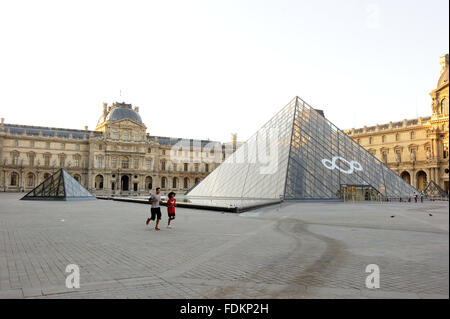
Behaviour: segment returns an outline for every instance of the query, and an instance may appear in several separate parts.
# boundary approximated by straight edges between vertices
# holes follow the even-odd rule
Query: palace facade
[[[406,181],[421,191],[429,184],[432,180],[449,194],[449,54],[440,57],[441,74],[436,87],[430,94],[432,101],[432,116],[418,118],[368,127],[346,130],[347,134],[383,162]]]
[[[237,143],[235,135],[232,142],[224,144],[207,140],[186,139],[155,136],[150,135],[139,114],[139,108],[125,103],[115,103],[109,106],[104,102],[102,113],[95,130],[88,130],[87,126],[82,130],[7,124],[2,117],[0,124],[0,191],[28,192],[36,186],[62,166],[88,189],[96,195],[109,195],[113,194],[132,195],[148,194],[157,187],[161,187],[163,194],[172,191],[184,193],[202,180],[236,149]]]

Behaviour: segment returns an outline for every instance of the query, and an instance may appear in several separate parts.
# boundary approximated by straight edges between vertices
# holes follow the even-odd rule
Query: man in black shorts
[[[151,218],[147,218],[146,225],[149,225],[150,221],[154,221],[156,217],[156,221],[155,230],[159,231],[160,229],[158,226],[161,219],[161,213],[160,206],[161,202],[160,193],[160,187],[156,188],[156,194],[152,194],[150,197],[149,201],[151,204]]]

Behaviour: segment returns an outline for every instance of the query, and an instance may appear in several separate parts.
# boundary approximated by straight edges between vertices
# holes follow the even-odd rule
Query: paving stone
[[[227,214],[178,208],[174,229],[165,228],[165,218],[159,232],[144,225],[150,209],[145,205],[111,201],[65,202],[28,202],[18,200],[22,194],[0,193],[0,298],[215,298],[449,298],[449,265],[448,202],[404,203],[288,203],[241,214]],[[365,287],[366,274],[365,269],[368,264],[378,264],[380,271],[380,289],[370,290]],[[80,289],[65,288],[66,268],[71,263],[80,267]],[[429,210],[435,218],[427,218]],[[390,219],[394,213],[398,218]]]

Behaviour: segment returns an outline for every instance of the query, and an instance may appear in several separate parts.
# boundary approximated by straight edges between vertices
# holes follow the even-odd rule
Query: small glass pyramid
[[[357,187],[379,195],[379,198],[391,198],[412,197],[417,190],[402,179],[369,152],[353,140],[300,98],[296,97],[201,182],[188,193],[188,197],[212,197],[248,199],[269,199],[318,200],[342,198],[342,190]]]
[[[448,194],[438,185],[433,181],[430,181],[426,188],[423,190],[423,194],[429,199],[449,200]]]
[[[21,200],[61,200],[65,201],[76,200],[94,200],[97,198],[67,172],[64,168],[61,168],[42,182],[42,183],[25,195]]]

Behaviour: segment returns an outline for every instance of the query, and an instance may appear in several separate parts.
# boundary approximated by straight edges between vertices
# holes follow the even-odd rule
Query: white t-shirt
[[[160,207],[160,203],[161,197],[158,193],[158,195],[156,194],[152,194],[150,198],[152,200],[157,200],[157,202],[151,202],[151,208],[158,208]]]

